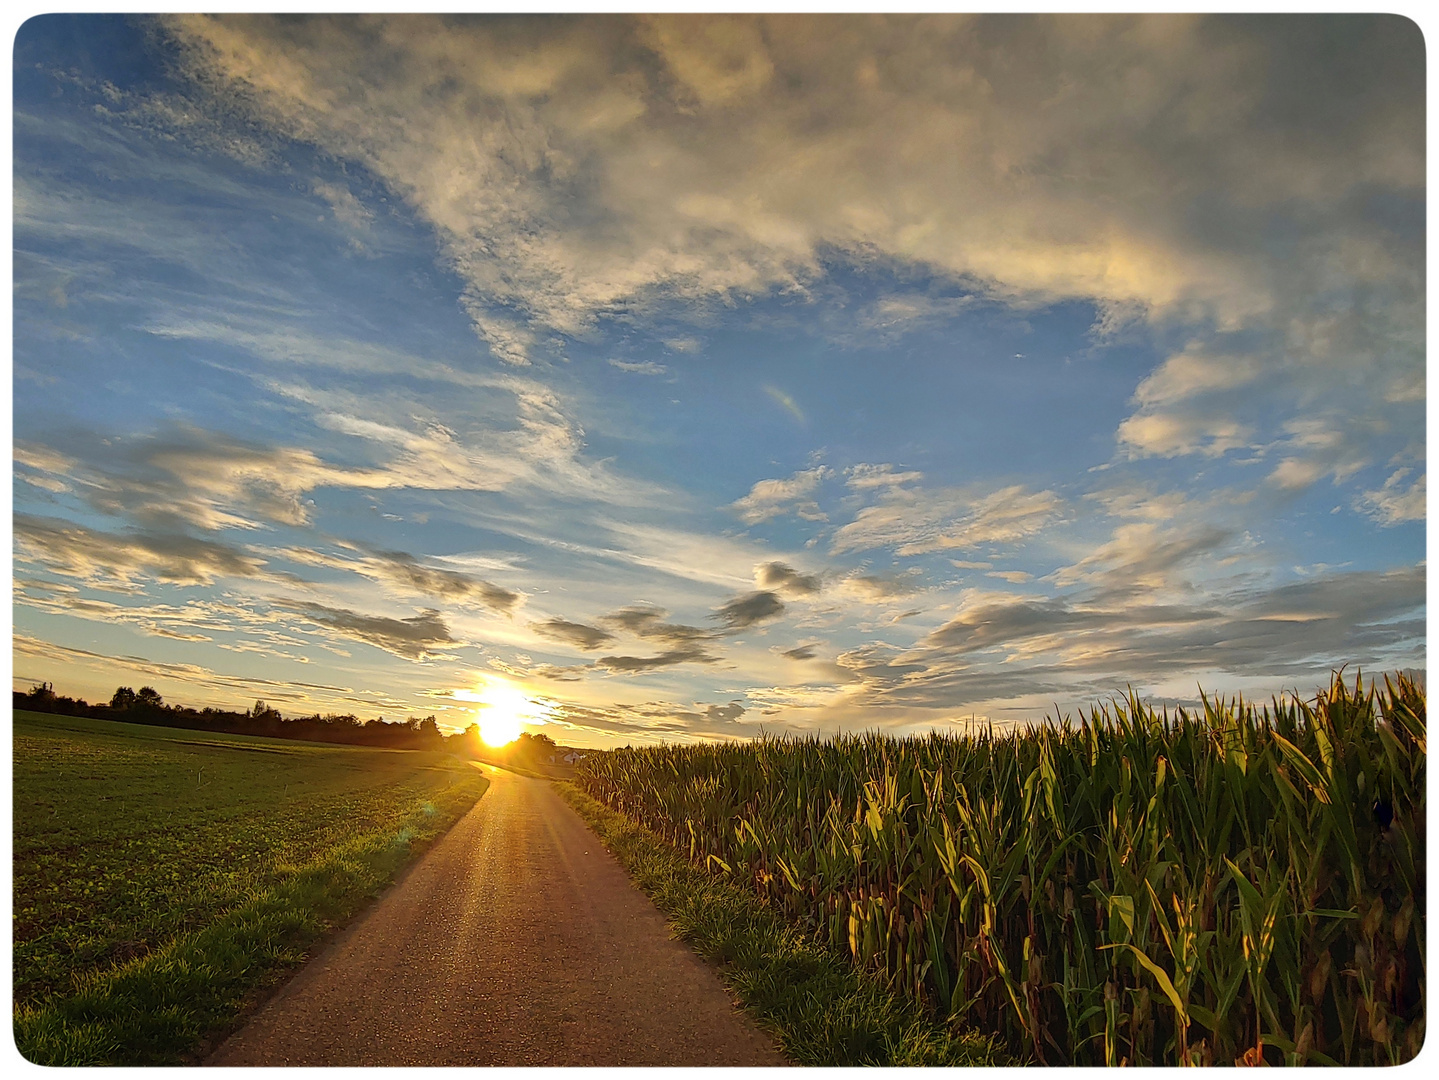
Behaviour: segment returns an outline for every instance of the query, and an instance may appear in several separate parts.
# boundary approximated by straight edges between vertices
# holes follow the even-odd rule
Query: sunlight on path
[[[785,1063],[766,1036],[739,1014],[715,973],[686,947],[670,938],[666,922],[575,815],[545,783],[483,765],[493,784],[481,801],[414,870],[211,1056],[210,1065],[594,1065],[756,1065]]]

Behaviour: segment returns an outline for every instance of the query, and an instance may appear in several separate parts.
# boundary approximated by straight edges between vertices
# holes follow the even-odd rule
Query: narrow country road
[[[207,1059],[215,1066],[511,1066],[785,1065],[769,1038],[738,1012],[716,974],[688,948],[670,937],[665,920],[549,784],[485,766],[492,785],[480,801],[411,871]]]

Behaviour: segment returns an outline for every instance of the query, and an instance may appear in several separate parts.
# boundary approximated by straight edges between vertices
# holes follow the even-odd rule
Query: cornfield
[[[773,908],[956,1024],[998,1035],[1013,1054],[1040,1065],[1301,1064],[1388,1065],[1414,1058],[1424,1035],[1425,696],[1422,688],[1404,676],[1348,686],[1339,676],[1311,702],[1282,698],[1265,706],[1205,699],[1202,710],[1155,711],[1132,697],[1026,731],[898,739],[871,734],[829,740],[767,738],[744,744],[629,748],[586,758],[577,781],[590,794],[659,834],[711,871],[752,888]]]

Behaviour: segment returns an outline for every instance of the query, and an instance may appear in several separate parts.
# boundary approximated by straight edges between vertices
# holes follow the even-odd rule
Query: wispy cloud
[[[601,617],[601,621],[645,640],[652,640],[683,647],[714,639],[714,632],[703,628],[666,621],[666,609],[651,606],[631,605]]]
[[[666,366],[653,361],[626,361],[612,358],[607,362],[612,366],[622,371],[636,374],[657,376],[666,374],[668,370]]]
[[[267,522],[301,526],[309,521],[310,509],[304,497],[318,486],[375,488],[389,485],[384,476],[372,470],[340,468],[326,463],[310,450],[256,444],[180,422],[157,434],[105,440],[86,435],[70,437],[69,455],[34,445],[20,447],[30,468],[62,469],[70,487],[95,509],[111,515],[124,515],[147,526],[254,529]]]
[[[819,521],[827,519],[812,496],[820,483],[833,472],[823,465],[800,471],[785,479],[767,479],[756,482],[746,496],[730,505],[747,524],[758,524],[784,514],[791,514],[804,520]]]
[[[360,250],[364,250],[361,239],[369,233],[374,217],[373,212],[351,192],[349,188],[340,184],[322,181],[315,184],[314,189],[329,205],[334,216],[352,235],[352,245]]]
[[[707,664],[716,662],[717,658],[700,648],[682,648],[666,651],[657,655],[645,656],[611,655],[602,657],[597,661],[598,665],[612,671],[633,674],[649,672],[687,663]]]
[[[859,492],[874,489],[883,490],[909,483],[915,483],[923,478],[923,473],[913,470],[897,472],[892,464],[858,464],[846,470],[846,485]]]
[[[1031,491],[1022,485],[1013,485],[980,495],[952,489],[928,490],[892,485],[885,487],[879,502],[861,509],[854,520],[836,529],[830,544],[834,554],[891,546],[898,555],[916,555],[949,549],[971,549],[985,545],[1011,543],[1031,537],[1055,519],[1065,504],[1054,491]]]
[[[176,584],[208,585],[225,578],[252,578],[262,573],[267,562],[237,547],[176,532],[131,530],[123,533],[100,532],[66,520],[16,514],[13,523],[18,560],[41,564],[56,572],[81,579],[94,586],[132,590],[140,577]]]
[[[539,622],[531,623],[530,628],[540,636],[585,650],[593,650],[614,639],[613,634],[600,628],[555,617]]]
[[[1424,520],[1426,513],[1426,474],[1421,474],[1406,487],[1403,482],[1414,470],[1407,468],[1401,468],[1394,471],[1379,489],[1363,492],[1357,501],[1357,508],[1384,526],[1392,526],[1409,521]]]
[[[505,614],[513,612],[523,599],[522,594],[467,573],[429,565],[408,552],[365,549],[352,544],[343,544],[351,551],[339,553],[299,548],[277,549],[275,553],[296,564],[344,569],[390,586],[403,594],[417,594],[452,602],[476,602]]]
[[[1121,669],[1131,685],[1155,684],[1176,673],[1202,671],[1256,680],[1276,693],[1283,683],[1302,692],[1333,662],[1357,662],[1380,668],[1416,663],[1414,631],[1422,625],[1422,567],[1390,571],[1329,574],[1274,588],[1212,596],[1209,603],[1091,606],[1064,599],[977,592],[968,595],[957,614],[911,650],[879,644],[842,653],[837,662],[860,683],[849,699],[880,710],[908,705],[959,711],[968,703],[1022,700],[1041,705],[1045,693],[1102,695],[1124,691],[1112,673]]]
[[[1138,409],[1120,424],[1116,438],[1129,457],[1172,457],[1195,454],[1214,458],[1246,445],[1254,430],[1234,419],[1235,391],[1253,382],[1261,374],[1261,362],[1255,355],[1218,353],[1197,342],[1172,355],[1138,384],[1132,399]]]
[[[1193,521],[1170,529],[1150,521],[1118,525],[1109,541],[1096,547],[1075,564],[1057,570],[1052,577],[1061,588],[1081,582],[1100,587],[1110,595],[1156,589],[1177,584],[1173,572],[1195,559],[1215,553],[1233,537],[1230,530]]]
[[[1201,412],[1179,413],[1171,412],[1141,411],[1130,416],[1119,425],[1118,440],[1134,456],[1173,457],[1194,454],[1216,457],[1245,446],[1253,435],[1252,429],[1226,415]]]
[[[682,705],[663,701],[641,701],[621,708],[571,705],[564,706],[556,718],[557,723],[588,733],[597,733],[627,739],[637,736],[674,742],[683,742],[746,738],[754,733],[755,727],[742,719],[748,710],[739,702]]]
[[[1152,408],[1177,404],[1203,394],[1234,389],[1252,382],[1260,372],[1259,359],[1252,355],[1215,354],[1193,344],[1188,348],[1171,356],[1141,382],[1134,393],[1134,400],[1139,405]]]
[[[1006,581],[1012,584],[1022,584],[1033,580],[1033,574],[1023,571],[990,571],[987,576]]]
[[[770,590],[796,597],[812,596],[821,592],[823,586],[820,576],[815,574],[803,574],[787,564],[779,561],[769,561],[755,566],[755,582],[761,589]]]
[[[312,623],[338,635],[372,645],[407,660],[422,661],[433,659],[462,644],[452,636],[439,611],[428,610],[407,618],[369,615],[310,602],[291,602],[288,608]]]
[[[742,630],[776,617],[783,613],[785,606],[777,594],[771,591],[761,590],[731,600],[718,609],[715,615],[733,630]]]
[[[840,583],[840,588],[844,593],[870,603],[885,603],[915,594],[917,587],[912,577],[888,577],[877,575],[854,574],[844,578]]]

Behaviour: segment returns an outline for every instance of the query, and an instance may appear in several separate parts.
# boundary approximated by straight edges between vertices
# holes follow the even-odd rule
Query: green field
[[[48,1064],[154,1064],[183,1061],[300,961],[326,931],[344,922],[384,887],[398,869],[475,803],[488,783],[469,763],[449,755],[310,744],[17,711],[14,721],[14,981],[17,1043],[29,1059]]]

